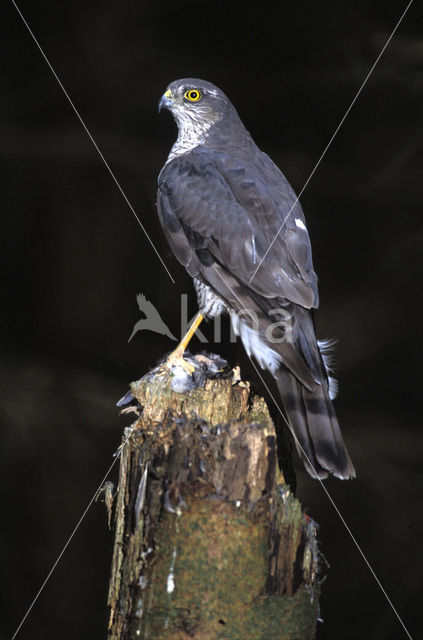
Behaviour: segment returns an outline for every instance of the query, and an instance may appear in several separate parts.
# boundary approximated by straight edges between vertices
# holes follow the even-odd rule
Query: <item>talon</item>
[[[194,374],[195,366],[186,361],[183,357],[185,351],[190,341],[196,330],[203,320],[203,315],[199,311],[188,331],[175,350],[171,353],[162,366],[170,371],[173,367],[180,367],[190,375]]]
[[[175,367],[180,367],[189,374],[192,375],[195,370],[195,366],[193,365],[183,358],[183,354],[182,354],[177,350],[170,354],[170,355],[166,360],[164,364],[165,367],[170,370]]]

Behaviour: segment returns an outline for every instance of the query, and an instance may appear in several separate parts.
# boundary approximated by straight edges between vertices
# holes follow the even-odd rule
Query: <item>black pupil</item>
[[[197,91],[191,91],[189,95],[192,100],[196,100],[198,98],[198,94]]]

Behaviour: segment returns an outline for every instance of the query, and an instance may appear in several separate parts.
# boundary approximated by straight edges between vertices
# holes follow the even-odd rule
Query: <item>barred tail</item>
[[[347,479],[355,477],[355,470],[344,443],[328,390],[324,382],[311,392],[307,389],[282,365],[276,377],[278,387],[290,425],[295,435],[295,442],[298,453],[302,460],[307,471],[312,477],[323,479],[332,474],[341,479]]]

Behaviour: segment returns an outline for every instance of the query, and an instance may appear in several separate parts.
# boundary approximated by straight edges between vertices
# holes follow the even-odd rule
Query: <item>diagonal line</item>
[[[324,491],[355,545],[386,599],[406,633],[410,640],[412,640],[412,637],[409,632],[383,586],[377,576],[367,558],[356,539],[337,506],[321,479],[316,476]],[[283,418],[295,440],[314,472],[316,472],[305,452],[294,433],[292,428],[286,418],[272,394],[261,374],[254,363],[251,357],[249,358],[256,372],[261,380],[279,412]]]
[[[109,467],[107,471],[78,521],[57,558],[46,577],[33,600],[12,637],[11,640],[14,640],[32,609],[42,592],[51,576],[81,524],[104,484],[109,474],[117,461],[120,457],[123,447],[128,440],[132,432],[131,430],[123,441],[118,450],[111,465]]]
[[[314,473],[322,488],[349,535],[386,599],[410,640],[413,639],[395,607],[360,546],[351,530],[329,492],[325,486],[321,478],[319,478],[316,470],[307,455],[304,449],[298,439],[293,429],[270,390],[253,360],[251,356],[247,354],[256,372],[291,433],[295,441]],[[236,293],[217,268],[213,264],[213,268],[238,301],[245,311],[249,311],[245,306]]]
[[[398,612],[376,574],[362,549],[329,492],[320,478],[316,475],[316,479],[318,480],[326,495],[349,535],[383,594],[404,630],[410,640],[413,640],[411,635],[408,630]],[[258,369],[250,356],[248,356],[256,372],[261,380],[279,412],[283,418],[300,449],[313,470],[316,473],[316,471],[310,461],[294,433],[292,428],[276,401]]]
[[[328,142],[310,174],[283,221],[269,246],[251,277],[248,284],[250,284],[258,271],[291,214],[296,205],[327,152],[333,141],[343,124],[362,91],[397,30],[404,18],[409,8],[414,0],[410,0],[390,35],[362,83],[345,113]]]
[[[17,5],[15,0],[11,0],[13,4],[67,99],[118,188],[142,229],[173,283],[175,282],[132,206],[114,174],[60,80]],[[251,357],[249,357],[253,366],[278,410],[286,423],[298,445],[314,472],[323,489],[377,583],[409,638],[413,640],[411,636],[373,569],[321,479],[317,477],[317,473],[298,440],[290,425],[253,361]],[[410,1],[381,51],[335,131],[294,203],[250,280],[251,282],[292,211],[312,177],[357,99],[404,17],[414,0]],[[72,532],[31,604],[12,638],[14,640],[66,550],[86,515],[107,477],[120,455],[120,450],[108,470]],[[213,267],[243,307],[248,310],[220,273]]]
[[[166,266],[157,249],[128,198],[103,154],[81,116],[49,60],[15,1],[11,1],[36,45],[65,96],[97,152],[112,178],[114,182],[137,221],[173,284],[176,283]]]

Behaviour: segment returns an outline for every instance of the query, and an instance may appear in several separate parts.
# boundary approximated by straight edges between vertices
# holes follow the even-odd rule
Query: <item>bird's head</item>
[[[215,124],[221,120],[229,113],[236,113],[231,103],[222,91],[210,82],[193,78],[188,78],[173,81],[162,96],[159,103],[159,111],[163,108],[170,110],[176,120],[180,133],[187,135],[202,134]]]

